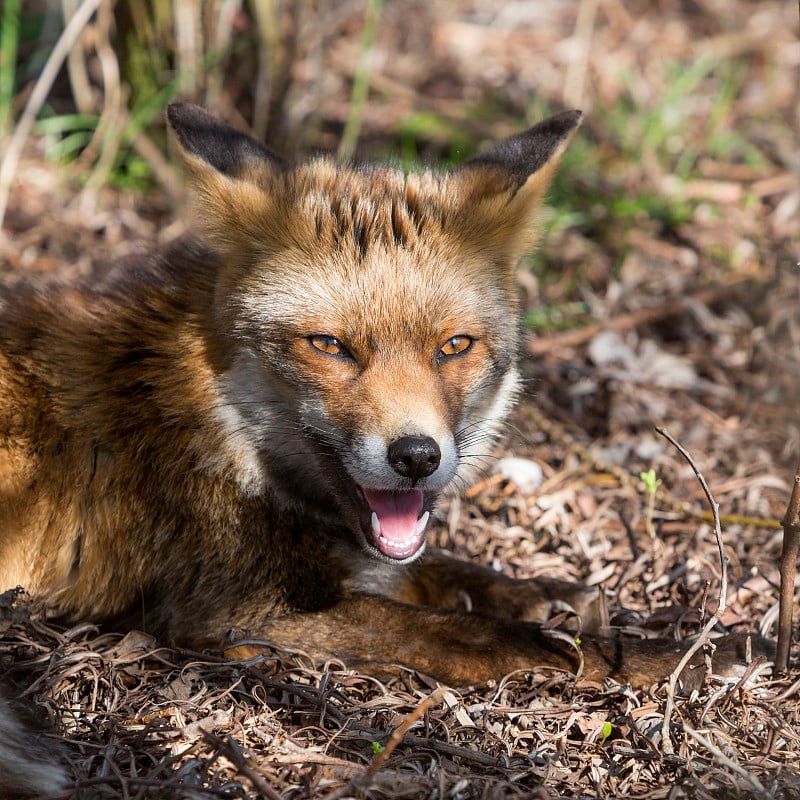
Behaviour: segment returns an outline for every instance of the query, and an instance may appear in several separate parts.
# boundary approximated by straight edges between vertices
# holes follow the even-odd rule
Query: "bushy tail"
[[[17,709],[0,692],[0,800],[17,800],[21,798],[49,798],[64,794],[68,786],[66,771],[57,758],[56,747],[48,748],[41,734],[23,720]]]

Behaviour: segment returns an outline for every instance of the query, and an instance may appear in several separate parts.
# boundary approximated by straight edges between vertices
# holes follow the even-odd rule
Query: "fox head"
[[[464,483],[485,464],[499,426],[516,396],[519,332],[516,266],[537,239],[537,211],[563,151],[580,121],[580,111],[560,113],[448,172],[409,172],[389,166],[344,166],[322,158],[292,168],[260,144],[192,105],[172,104],[167,115],[185,168],[198,229],[218,260],[213,316],[216,335],[228,343],[228,357],[219,379],[219,403],[214,412],[240,467],[237,478],[247,492],[278,491],[281,501],[315,507],[351,529],[373,555],[390,562],[407,562],[422,553],[429,510],[442,490]]]

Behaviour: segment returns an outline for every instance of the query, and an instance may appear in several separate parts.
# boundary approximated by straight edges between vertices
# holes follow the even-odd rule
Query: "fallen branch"
[[[12,183],[26,140],[68,54],[94,13],[101,4],[103,0],[84,0],[66,25],[48,58],[39,76],[13,134],[5,150],[0,168],[0,229],[2,226]]]
[[[374,759],[358,782],[362,788],[367,788],[377,772],[385,763],[411,727],[416,722],[433,706],[442,702],[444,695],[443,688],[438,688],[423,700],[416,707],[393,732],[387,744],[376,754]]]
[[[354,789],[360,792],[366,791],[372,783],[376,774],[386,762],[392,753],[403,740],[404,736],[414,723],[420,719],[432,706],[442,702],[444,695],[444,690],[440,687],[423,699],[393,732],[389,740],[385,746],[377,751],[372,761],[362,775],[352,778],[350,782],[327,796],[325,800],[336,800],[352,794]]]
[[[281,800],[281,794],[270,785],[264,776],[259,772],[257,768],[249,764],[239,745],[231,735],[221,738],[209,736],[209,741],[216,746],[221,753],[230,760],[240,774],[247,778],[260,795],[268,800]]]
[[[757,796],[769,798],[770,794],[758,779],[726,755],[720,748],[715,745],[708,739],[687,725],[684,725],[684,729],[687,734],[712,753],[716,762],[724,765],[744,779],[750,786]]]
[[[456,757],[461,761],[495,769],[503,769],[509,767],[509,760],[488,754],[476,749],[462,746],[438,739],[431,736],[416,736],[412,734],[405,734],[402,739],[404,746],[427,749],[451,757]],[[382,731],[359,726],[358,730],[348,730],[347,738],[373,742],[383,735]]]

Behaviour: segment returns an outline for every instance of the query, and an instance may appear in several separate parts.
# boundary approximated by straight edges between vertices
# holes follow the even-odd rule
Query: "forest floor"
[[[717,628],[776,636],[781,528],[800,451],[800,149],[797,144],[800,49],[796,3],[697,0],[505,3],[433,1],[386,5],[380,20],[359,153],[453,161],[564,106],[581,106],[587,117],[552,193],[541,251],[519,270],[526,311],[525,388],[493,470],[440,510],[431,543],[518,577],[557,576],[603,587],[611,616],[631,636],[690,637],[717,607],[722,572],[710,506],[691,466],[655,428],[667,430],[691,455],[718,505],[728,573],[727,607]],[[67,796],[83,798],[397,798],[800,797],[800,676],[795,653],[789,673],[773,676],[755,663],[747,680],[732,684],[711,680],[700,693],[678,700],[665,732],[665,684],[645,692],[546,670],[512,674],[488,686],[448,688],[412,671],[385,683],[337,664],[315,665],[301,654],[277,653],[255,664],[164,648],[144,633],[110,634],[85,624],[66,630],[34,617],[7,596],[0,608],[0,666],[53,719],[74,784]],[[36,132],[19,163],[0,244],[0,269],[6,277],[54,270],[85,277],[185,230],[172,215],[168,181],[144,194],[128,186],[77,180],[82,168],[52,162],[53,136]],[[324,64],[299,51],[284,101],[288,119],[272,143],[296,142],[301,150],[335,148],[349,112],[350,86],[359,56],[360,11],[344,2],[329,21]]]

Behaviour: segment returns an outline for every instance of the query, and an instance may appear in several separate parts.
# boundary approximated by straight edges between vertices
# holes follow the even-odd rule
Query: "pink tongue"
[[[423,507],[423,493],[419,488],[400,491],[378,490],[364,488],[363,492],[372,511],[377,515],[381,529],[380,538],[387,541],[383,542],[376,537],[376,544],[380,550],[388,555],[396,555],[396,550],[415,552],[418,548],[424,534],[416,534],[417,521]]]

